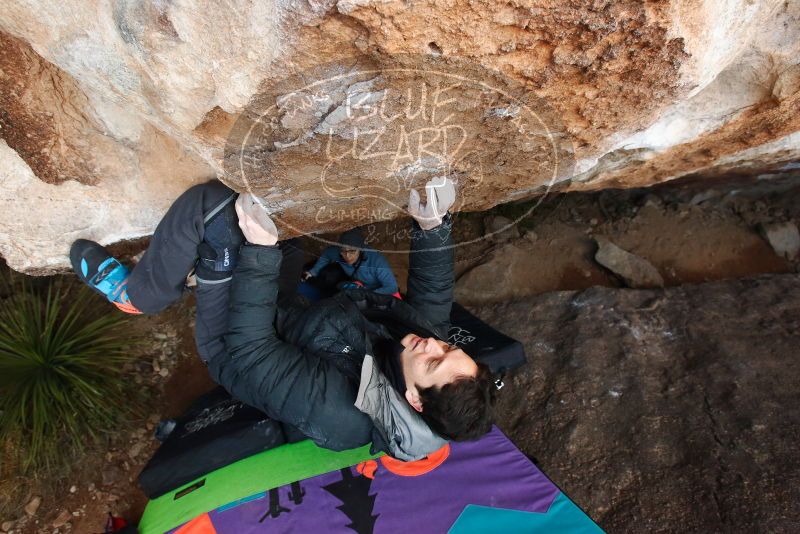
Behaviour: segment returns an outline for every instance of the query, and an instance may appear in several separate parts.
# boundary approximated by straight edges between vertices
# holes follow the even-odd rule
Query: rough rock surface
[[[484,235],[499,241],[510,240],[517,239],[520,235],[520,230],[513,220],[503,216],[489,216],[484,218]]]
[[[764,273],[800,272],[798,260],[790,261],[775,252],[759,229],[783,226],[800,220],[800,180],[790,179],[769,181],[758,186],[735,186],[729,190],[718,190],[713,194],[701,187],[702,183],[666,184],[652,188],[555,195],[545,200],[516,227],[524,229],[525,236],[507,241],[496,235],[456,249],[457,270],[456,299],[462,303],[477,306],[488,303],[520,299],[548,291],[585,289],[596,285],[616,287],[624,285],[619,278],[595,261],[596,237],[602,236],[654,266],[667,286],[753,276]],[[472,215],[456,216],[457,242],[471,242],[486,224],[471,223]],[[503,205],[491,211],[515,217],[515,211],[526,211],[527,204]],[[388,257],[396,273],[406,273],[408,264],[398,262],[398,254]]]
[[[513,2],[438,0],[409,7],[399,0],[314,0],[161,2],[78,0],[36,2],[9,0],[0,13],[0,155],[3,207],[0,211],[0,252],[13,268],[32,271],[65,267],[68,243],[78,235],[109,242],[150,233],[167,205],[183,189],[216,173],[238,189],[253,186],[291,233],[327,230],[395,216],[406,189],[418,180],[447,172],[466,184],[462,209],[481,209],[541,192],[548,185],[577,189],[640,186],[694,174],[713,177],[734,170],[754,175],[783,172],[800,159],[800,3],[777,0],[571,2],[563,0]],[[270,108],[267,137],[242,139],[257,112]],[[255,162],[258,172],[245,181],[238,171]],[[466,78],[463,84],[441,84],[455,72]],[[386,109],[404,110],[398,122]],[[322,77],[326,83],[299,90]],[[535,107],[525,123],[526,105]],[[450,69],[447,77],[431,72]]]
[[[800,371],[800,278],[796,275],[772,275],[754,278],[654,290],[594,288],[579,292],[555,292],[508,303],[473,308],[480,317],[524,342],[530,363],[507,378],[498,406],[500,427],[578,503],[609,532],[797,532],[800,527],[800,467],[796,445],[800,437],[800,413],[797,409],[797,382]]]
[[[800,232],[797,227],[793,222],[783,222],[764,225],[761,229],[765,237],[778,255],[785,257],[787,259],[795,259],[800,251]]]
[[[595,255],[595,260],[602,265],[624,280],[628,287],[637,288],[645,288],[660,287],[664,285],[664,281],[657,269],[648,261],[625,250],[604,238],[599,237],[595,239],[598,249]]]

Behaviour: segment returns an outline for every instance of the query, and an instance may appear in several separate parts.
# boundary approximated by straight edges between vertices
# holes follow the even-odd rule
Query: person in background
[[[313,266],[303,274],[302,278],[328,295],[338,290],[358,287],[381,294],[398,295],[398,284],[386,258],[379,252],[367,247],[360,229],[356,228],[343,233],[338,240],[340,246],[328,246]]]

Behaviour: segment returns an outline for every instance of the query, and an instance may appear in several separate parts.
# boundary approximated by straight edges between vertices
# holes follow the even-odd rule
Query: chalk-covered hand
[[[239,220],[239,226],[248,242],[257,245],[272,246],[276,244],[278,240],[278,231],[274,223],[264,208],[248,193],[244,193],[239,195],[235,205],[236,210]]]
[[[431,230],[440,225],[449,208],[454,204],[456,196],[454,184],[451,179],[443,177],[436,177],[428,181],[425,187],[427,199],[427,203],[423,204],[419,194],[415,189],[410,189],[408,211],[423,230]]]

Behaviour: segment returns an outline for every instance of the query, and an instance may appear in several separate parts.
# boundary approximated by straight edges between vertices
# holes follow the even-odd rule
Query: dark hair
[[[421,415],[430,428],[445,439],[456,441],[464,441],[478,439],[489,431],[493,422],[493,410],[495,387],[492,373],[485,364],[476,361],[478,369],[475,377],[466,377],[458,379],[439,388],[435,387],[419,390],[422,407]]]

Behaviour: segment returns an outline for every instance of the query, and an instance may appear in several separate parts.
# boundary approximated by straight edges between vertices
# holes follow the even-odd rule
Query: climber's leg
[[[197,278],[212,283],[220,283],[230,278],[243,239],[234,208],[236,193],[220,182],[215,180],[189,188],[172,205],[155,230],[151,243],[143,257],[130,275],[128,293],[133,304],[144,313],[157,313],[179,298],[184,289],[187,275],[197,265]]]
[[[226,352],[224,337],[228,332],[229,283],[216,283],[203,280],[198,276],[198,284],[195,291],[196,305],[195,338],[199,355],[208,366],[212,380],[219,383],[218,357]],[[295,238],[277,243],[283,254],[278,283],[278,302],[281,307],[291,307],[293,303],[305,259],[300,239]]]
[[[242,237],[233,205],[237,194],[218,181],[211,181],[190,188],[175,201],[157,227],[150,244],[142,259],[130,273],[102,247],[91,241],[79,240],[74,243],[70,255],[75,272],[93,289],[102,294],[124,311],[135,313],[157,313],[179,298],[183,291],[187,275],[196,265],[198,278],[208,284],[221,284],[230,279]]]

